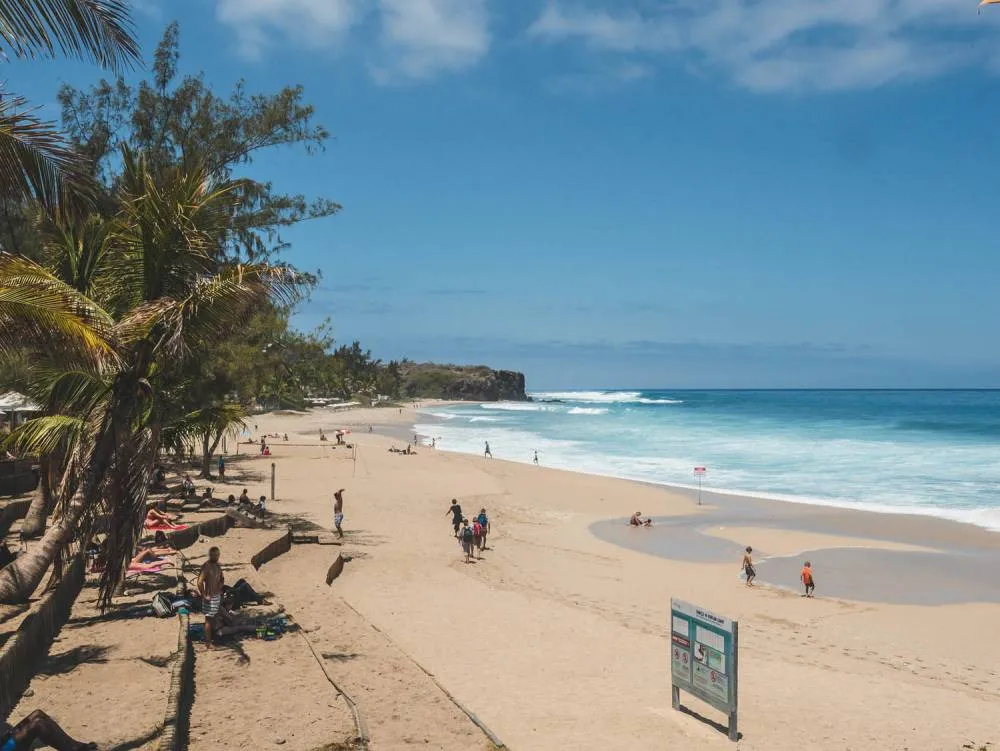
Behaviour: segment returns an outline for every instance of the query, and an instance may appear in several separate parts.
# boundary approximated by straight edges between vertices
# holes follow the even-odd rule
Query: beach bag
[[[171,597],[161,592],[154,595],[152,601],[152,612],[158,617],[162,618],[171,616],[173,613]]]

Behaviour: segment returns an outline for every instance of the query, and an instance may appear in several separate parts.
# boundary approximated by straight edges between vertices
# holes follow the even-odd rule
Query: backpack
[[[161,618],[168,617],[173,615],[172,602],[171,598],[163,592],[159,592],[152,597],[152,610],[154,615]]]
[[[478,520],[473,523],[473,534],[477,537],[482,535],[482,526]]]
[[[463,530],[462,535],[464,540],[471,540],[474,534],[473,529],[467,526]]]
[[[485,513],[483,513],[478,516],[478,522],[484,531],[488,523],[488,519]]]

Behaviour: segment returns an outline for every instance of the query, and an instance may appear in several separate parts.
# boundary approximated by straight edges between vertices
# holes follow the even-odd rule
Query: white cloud
[[[363,18],[366,0],[218,0],[217,15],[220,22],[233,27],[239,40],[241,53],[252,59],[260,58],[271,44],[276,32],[285,36],[287,41],[313,48],[322,48],[338,44],[348,29]]]
[[[458,70],[473,65],[486,55],[490,46],[486,0],[379,0],[382,27],[381,38],[386,60],[374,68],[381,80],[407,79],[422,80],[441,72]]]
[[[550,41],[578,40],[593,50],[615,53],[674,55],[721,70],[742,86],[756,90],[831,90],[870,87],[897,80],[931,76],[966,65],[988,62],[994,50],[986,34],[996,34],[996,20],[977,16],[972,3],[966,0],[630,0],[583,5],[576,0],[551,0],[529,30],[531,38]]]
[[[252,59],[260,59],[277,41],[314,49],[337,50],[345,44],[351,31],[363,35],[378,34],[377,40],[366,39],[355,47],[373,52],[367,61],[378,81],[425,80],[439,73],[459,70],[473,65],[486,55],[490,46],[487,0],[217,0],[217,16],[220,22],[235,29],[241,53]],[[376,24],[363,23],[370,17],[375,17]]]

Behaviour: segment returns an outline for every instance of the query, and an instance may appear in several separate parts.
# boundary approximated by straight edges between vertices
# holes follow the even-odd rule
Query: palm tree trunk
[[[47,518],[54,508],[55,502],[52,479],[56,464],[51,455],[43,455],[39,460],[40,480],[40,491],[33,499],[21,527],[21,539],[34,539],[40,536],[45,530]]]
[[[211,462],[212,452],[209,446],[209,440],[210,436],[208,431],[205,431],[202,436],[202,449],[203,453],[202,460],[202,468],[201,477],[207,479],[211,479]]]
[[[82,517],[86,507],[82,491],[74,497],[67,512],[51,526],[39,542],[0,571],[0,604],[16,604],[28,601],[42,581],[46,572],[61,549],[71,541],[75,529]]]

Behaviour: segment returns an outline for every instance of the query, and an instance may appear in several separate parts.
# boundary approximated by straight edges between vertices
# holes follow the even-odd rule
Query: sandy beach
[[[212,653],[196,644],[195,698],[191,716],[191,748],[343,748],[352,731],[352,720],[330,681],[354,698],[366,720],[373,749],[488,749],[492,745],[465,713],[473,714],[510,749],[740,749],[765,751],[871,749],[949,751],[1000,740],[1000,645],[995,637],[1000,598],[992,583],[999,538],[978,528],[947,522],[707,495],[701,507],[684,491],[420,448],[412,457],[388,451],[412,439],[412,410],[358,409],[258,415],[257,431],[290,437],[271,439],[272,457],[230,458],[230,483],[216,486],[216,494],[268,494],[271,462],[276,466],[276,500],[268,503],[275,525],[330,537],[333,490],[346,488],[343,545],[301,545],[255,572],[247,561],[275,531],[238,530],[199,544],[185,555],[191,578],[210,543],[220,545],[228,576],[245,578],[288,613],[298,630],[273,643],[250,640]],[[45,704],[69,730],[88,734],[108,748],[153,748],[166,682],[165,664],[176,622],[97,618],[86,588],[49,661],[13,717]],[[668,651],[670,597],[694,602],[740,621],[740,742],[726,739],[723,715],[685,695],[686,713],[671,710]],[[453,534],[447,509],[455,497],[469,516],[486,507],[493,532],[481,560],[466,564]],[[110,696],[97,707],[79,700],[91,676],[104,682],[131,674],[143,698],[111,712]],[[818,583],[816,599],[800,598],[796,578],[803,555],[812,557]],[[761,585],[749,590],[739,578],[740,551],[749,543],[755,550]],[[984,571],[955,590],[950,578],[959,551]],[[327,587],[325,573],[339,552],[351,558],[340,578]],[[636,509],[657,520],[651,529],[629,529],[624,521]],[[353,448],[335,447],[332,435],[338,427],[351,427]],[[72,654],[82,655],[78,669],[56,668]],[[142,599],[121,602],[132,613]]]
[[[513,749],[640,748],[673,744],[683,748],[731,748],[717,727],[671,709],[666,639],[669,597],[685,598],[741,621],[741,743],[744,749],[859,748],[958,749],[967,741],[996,742],[1000,732],[996,708],[1000,693],[1000,645],[993,635],[1000,615],[995,588],[960,604],[925,606],[832,598],[823,591],[827,548],[863,563],[878,554],[939,555],[960,545],[980,556],[991,577],[999,538],[977,528],[945,522],[770,503],[757,523],[726,522],[724,509],[708,496],[700,509],[685,493],[626,482],[420,448],[416,457],[388,452],[400,439],[367,433],[366,425],[397,425],[397,436],[406,436],[414,415],[383,410],[356,410],[346,414],[266,415],[257,420],[262,431],[286,433],[297,443],[342,425],[353,426],[357,451],[273,444],[279,475],[277,508],[330,528],[332,490],[347,488],[345,550],[359,554],[328,594],[349,604],[435,677]],[[812,551],[820,596],[807,602],[794,593],[799,557],[790,579],[760,557],[761,579],[780,583],[747,589],[738,577],[739,554],[720,561],[715,550],[701,559],[695,553],[716,538],[736,548],[753,543],[763,558]],[[469,514],[487,507],[494,532],[482,561],[466,565],[452,536],[446,509],[454,496]],[[595,525],[610,524],[639,548],[673,519],[680,520],[687,553],[672,559],[632,550],[593,534]],[[888,565],[898,591],[920,591],[921,578],[907,575],[905,559]],[[650,530],[626,529],[624,521],[637,508],[662,523]],[[725,719],[690,697],[684,704],[713,722]]]

